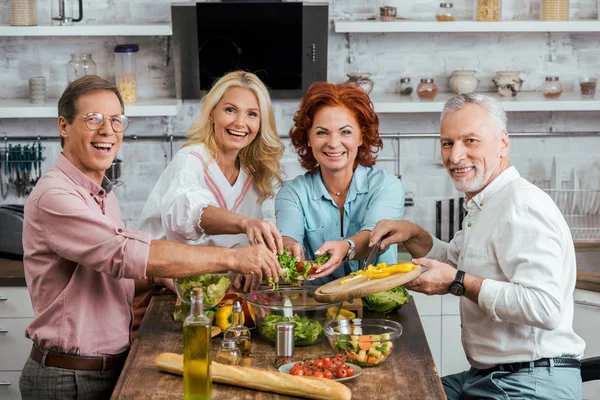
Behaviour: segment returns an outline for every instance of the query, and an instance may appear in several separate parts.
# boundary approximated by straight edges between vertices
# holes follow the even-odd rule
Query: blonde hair
[[[187,133],[188,141],[183,145],[204,144],[215,161],[220,152],[215,137],[214,127],[210,120],[211,113],[227,91],[234,86],[251,90],[257,97],[260,110],[260,126],[257,136],[251,144],[241,150],[238,157],[242,168],[254,179],[254,183],[258,189],[260,203],[269,198],[274,197],[273,180],[277,186],[281,186],[282,181],[279,161],[284,152],[284,146],[277,132],[274,114],[268,90],[259,78],[254,74],[243,71],[234,71],[223,76],[215,83],[209,92],[203,99],[202,109],[199,117],[192,125]]]

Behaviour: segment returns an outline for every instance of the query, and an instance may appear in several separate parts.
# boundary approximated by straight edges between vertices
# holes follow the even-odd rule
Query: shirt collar
[[[485,202],[503,189],[507,185],[514,180],[521,176],[514,166],[510,166],[499,175],[491,182],[479,193],[467,202],[465,204],[465,208],[467,209],[474,206],[480,209],[484,206]]]
[[[93,181],[81,171],[61,152],[58,157],[55,165],[77,185],[89,190],[93,194],[102,197],[104,197],[112,191],[112,184],[106,176],[103,177],[102,185],[99,185]]]
[[[367,168],[361,165],[358,165],[353,174],[352,180],[346,198],[346,202],[353,201],[357,196],[359,194],[368,192],[368,183],[367,179],[368,175]],[[323,197],[330,199],[332,199],[322,180],[319,167],[310,175],[312,183],[312,196],[313,200],[317,200]]]

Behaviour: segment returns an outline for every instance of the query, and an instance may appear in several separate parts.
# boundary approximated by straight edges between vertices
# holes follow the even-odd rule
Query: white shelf
[[[53,98],[44,104],[33,104],[29,103],[28,99],[0,99],[0,118],[57,118],[58,113],[57,108],[58,100]],[[125,104],[125,114],[130,117],[167,116],[175,116],[181,106],[181,100],[166,98],[164,99],[140,99],[135,103]]]
[[[80,25],[76,24],[69,26],[29,26],[25,27],[15,26],[0,25],[0,36],[45,36],[49,37],[56,36],[172,36],[172,28],[170,24],[155,24],[133,25]]]
[[[549,111],[600,111],[600,94],[594,99],[583,99],[579,93],[563,93],[559,99],[545,99],[541,92],[519,92],[516,97],[508,98],[499,96],[497,93],[483,93],[499,100],[504,108],[506,112]],[[370,96],[377,113],[441,113],[444,103],[454,94],[450,93],[439,93],[434,100],[426,101],[421,101],[415,93],[410,96],[402,96],[398,94],[374,94]]]
[[[377,20],[340,20],[335,22],[335,32],[340,33],[389,33],[396,32],[400,33],[421,32],[535,32],[600,32],[600,20],[561,21],[557,22],[535,21],[505,21],[493,22],[459,21],[444,22],[432,21],[422,21],[400,20],[392,22],[384,22]]]

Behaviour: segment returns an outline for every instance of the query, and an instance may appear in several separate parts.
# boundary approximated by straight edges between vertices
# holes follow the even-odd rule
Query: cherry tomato
[[[323,372],[323,377],[329,379],[333,379],[333,376],[332,371],[328,370],[327,370]]]
[[[348,377],[352,377],[354,374],[354,368],[350,366],[347,366],[345,367],[346,371]]]
[[[348,373],[347,369],[343,366],[339,366],[336,370],[336,376],[338,379],[347,377]]]
[[[303,262],[299,261],[301,262],[297,262],[296,267],[298,272],[302,274],[304,270],[303,267],[304,269],[304,262]]]
[[[319,369],[322,369],[323,367],[323,361],[320,359],[318,359],[314,361],[314,366]]]
[[[289,372],[290,375],[298,375],[298,371],[301,371],[301,367],[297,367],[295,366],[291,368]]]
[[[304,371],[304,376],[313,376],[313,371],[309,369],[305,370]]]
[[[323,368],[327,370],[332,368],[332,362],[330,358],[328,357],[327,357],[323,359]]]
[[[313,267],[309,270],[309,274],[313,274],[316,273],[316,272],[318,268],[319,267],[315,266]]]
[[[303,369],[299,369],[297,370],[295,375],[298,376],[304,376],[305,374]]]
[[[315,377],[322,378],[324,377],[324,373],[320,371],[315,371],[312,376]]]
[[[323,357],[322,359],[324,363],[328,361],[330,362],[331,361],[331,357],[325,356],[327,357]]]

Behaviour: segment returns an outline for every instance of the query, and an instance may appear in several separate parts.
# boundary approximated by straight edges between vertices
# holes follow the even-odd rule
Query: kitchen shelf
[[[44,104],[31,104],[28,99],[0,99],[0,118],[57,118],[57,109],[58,99],[51,99]],[[181,106],[181,100],[169,98],[161,99],[140,99],[135,103],[125,104],[125,114],[130,117],[170,116],[176,116]]]
[[[339,20],[334,22],[336,33],[381,33],[442,32],[446,33],[451,32],[461,33],[466,32],[600,32],[600,20],[551,21],[504,21],[494,22],[460,21],[445,22],[431,21],[400,20],[392,22],[384,22],[377,20]]]
[[[46,37],[59,36],[172,36],[172,28],[170,24],[153,24],[131,25],[79,25],[75,24],[70,26],[25,26],[27,27],[16,26],[0,25],[0,36],[42,36]]]
[[[559,99],[544,99],[542,92],[519,92],[516,97],[508,98],[499,96],[496,92],[492,93],[483,93],[499,100],[506,112],[551,111],[600,111],[600,98],[585,99],[581,97],[580,93],[563,93]],[[433,101],[421,101],[414,92],[411,96],[402,96],[398,94],[374,94],[370,96],[377,113],[437,113],[441,112],[444,104],[454,94],[450,93],[439,93]]]

